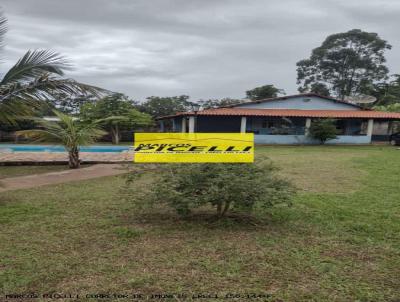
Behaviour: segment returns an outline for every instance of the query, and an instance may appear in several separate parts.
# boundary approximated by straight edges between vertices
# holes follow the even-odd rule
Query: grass
[[[60,171],[68,169],[68,165],[51,165],[43,166],[37,165],[35,166],[0,166],[0,179],[11,177],[23,176],[28,175],[45,173],[52,172]]]
[[[110,177],[75,183],[2,193],[0,197],[0,287],[2,293],[52,292],[77,293],[84,295],[91,293],[180,293],[193,294],[218,293],[222,296],[227,293],[269,293],[275,300],[290,301],[394,301],[400,297],[400,203],[400,160],[400,151],[389,147],[259,147],[259,151],[270,156],[282,169],[280,173],[293,179],[300,191],[292,208],[274,208],[268,216],[240,221],[228,219],[217,222],[209,222],[199,215],[185,221],[164,212],[138,216],[130,202],[121,197],[121,189],[124,185],[124,177]],[[136,183],[136,186],[149,185],[150,175]],[[198,301],[214,301],[210,298]]]

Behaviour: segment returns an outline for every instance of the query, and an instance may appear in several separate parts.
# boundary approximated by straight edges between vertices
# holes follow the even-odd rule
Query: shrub
[[[152,186],[147,186],[148,190],[141,189],[141,198],[136,197],[135,202],[141,207],[146,206],[165,205],[174,209],[179,215],[184,216],[190,214],[191,210],[208,204],[215,208],[219,218],[226,215],[230,209],[238,211],[247,212],[269,208],[277,204],[290,204],[294,189],[290,182],[277,176],[273,171],[277,170],[268,162],[264,160],[256,164],[231,163],[179,164],[165,164],[157,166],[157,176]]]
[[[335,121],[331,119],[319,119],[321,120],[316,120],[312,122],[310,127],[309,130],[309,135],[313,138],[319,140],[321,144],[324,144],[326,141],[337,138],[337,133],[338,133],[336,128]]]

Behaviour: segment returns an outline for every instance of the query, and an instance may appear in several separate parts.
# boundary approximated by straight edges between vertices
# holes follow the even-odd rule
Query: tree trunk
[[[217,206],[217,216],[220,217],[221,217],[222,211],[222,203],[218,203]]]
[[[111,128],[112,139],[112,143],[115,144],[119,144],[120,140],[120,134],[118,125],[115,125],[115,126]]]
[[[225,202],[223,208],[223,203],[218,203],[217,206],[217,215],[220,219],[221,218],[226,214],[229,209],[230,205],[230,202]]]
[[[230,205],[230,202],[225,202],[225,205],[223,210],[221,214],[221,218],[223,216],[225,216],[225,215],[229,209]]]
[[[79,151],[78,148],[74,148],[69,151],[69,168],[74,169],[76,169],[80,167]]]

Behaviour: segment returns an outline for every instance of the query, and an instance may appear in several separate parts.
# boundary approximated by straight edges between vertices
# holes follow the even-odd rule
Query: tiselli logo
[[[254,134],[230,133],[136,133],[134,139],[135,143],[134,148],[135,153],[134,158],[135,162],[203,162],[254,162]]]
[[[243,147],[244,146],[235,146],[235,145],[224,147],[226,146],[206,146],[187,144],[141,144],[133,150],[137,152],[156,153],[162,153],[166,152],[171,153],[184,153],[188,152],[203,153],[233,153],[238,152],[245,153],[249,153],[254,148],[251,145]]]

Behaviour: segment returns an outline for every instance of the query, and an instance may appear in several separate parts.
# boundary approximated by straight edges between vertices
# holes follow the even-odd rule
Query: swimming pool
[[[31,145],[25,144],[27,145],[19,144],[0,144],[0,152],[65,152],[65,147],[58,145]],[[122,152],[132,150],[132,146],[110,146],[95,145],[91,146],[84,146],[80,147],[80,152]]]

